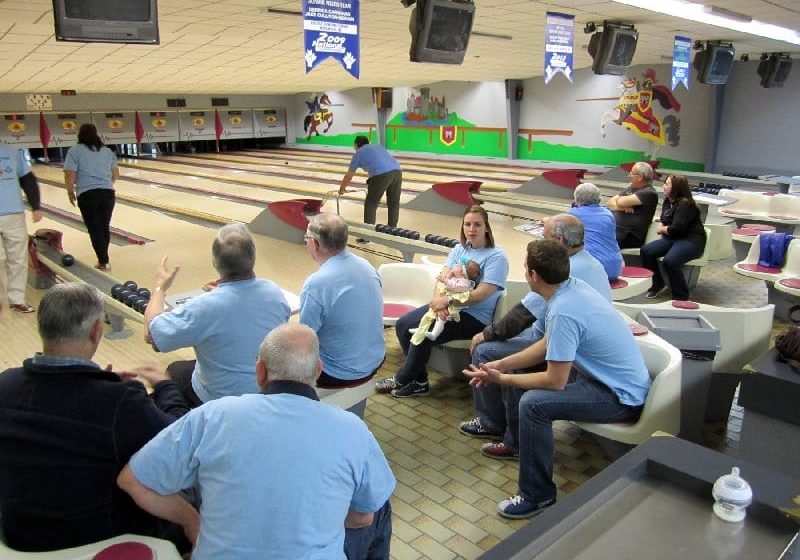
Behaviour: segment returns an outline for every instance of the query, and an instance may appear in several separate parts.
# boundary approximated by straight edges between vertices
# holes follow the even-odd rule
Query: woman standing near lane
[[[405,355],[405,362],[395,376],[376,382],[376,393],[390,393],[397,398],[422,396],[430,393],[426,367],[434,344],[441,344],[454,340],[469,340],[492,321],[497,300],[505,286],[509,268],[508,260],[504,252],[495,245],[486,210],[478,205],[466,208],[462,222],[461,243],[450,252],[441,274],[444,278],[451,276],[451,269],[463,259],[475,261],[480,267],[480,275],[466,302],[462,304],[459,321],[448,321],[436,340],[425,339],[418,346],[410,343],[412,334],[409,329],[416,328],[429,308],[435,311],[440,319],[447,319],[449,306],[455,304],[446,296],[442,296],[435,290],[430,304],[422,306],[398,319],[396,326],[396,336]]]
[[[102,270],[110,270],[108,250],[110,239],[110,223],[115,203],[114,182],[120,177],[115,154],[101,141],[94,124],[83,124],[78,131],[78,144],[69,149],[64,164],[65,184],[70,202],[73,206],[77,204],[89,234],[98,261],[94,268]]]

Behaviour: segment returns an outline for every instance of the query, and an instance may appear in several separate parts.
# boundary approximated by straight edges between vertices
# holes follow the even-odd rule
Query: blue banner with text
[[[546,85],[559,72],[572,82],[573,67],[574,21],[574,16],[552,12],[546,12],[545,41],[545,57],[544,78]]]
[[[334,57],[354,78],[359,78],[360,54],[359,25],[359,0],[303,0],[304,57],[307,74],[328,57]]]

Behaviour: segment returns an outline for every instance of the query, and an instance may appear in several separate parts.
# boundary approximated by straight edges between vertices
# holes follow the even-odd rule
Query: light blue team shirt
[[[383,304],[380,278],[375,268],[364,259],[347,251],[344,251],[327,259],[318,270],[307,278],[300,295],[299,321],[316,331],[319,340],[321,357],[325,373],[337,379],[352,380],[364,377],[374,372],[385,359],[385,340],[383,334]]]
[[[461,309],[485,325],[491,324],[493,318],[497,300],[504,289],[509,269],[508,259],[503,251],[499,247],[477,249],[458,244],[450,253],[445,263],[446,268],[452,268],[456,265],[461,263],[463,259],[475,261],[481,267],[481,273],[475,284],[486,283],[495,285],[498,289],[491,296],[480,302]]]
[[[568,213],[578,218],[583,224],[585,231],[585,249],[597,259],[603,266],[609,279],[615,279],[619,277],[624,263],[616,238],[616,221],[612,212],[598,204],[571,208]]]
[[[351,413],[297,394],[282,393],[224,398],[202,405],[166,428],[132,457],[130,464],[134,474],[141,483],[164,496],[197,485],[202,497],[200,534],[191,557],[195,560],[250,560],[256,558],[295,559],[344,559],[344,520],[350,508],[363,513],[377,511],[387,501],[394,489],[396,481],[376,440],[361,420]]]
[[[189,300],[173,310],[155,316],[149,326],[150,335],[159,351],[166,352],[185,347],[194,347],[197,361],[192,377],[192,387],[199,398],[205,402],[225,396],[259,392],[255,374],[255,364],[261,342],[270,330],[288,321],[290,309],[280,288],[270,280],[253,278],[244,280],[221,282],[217,288]]]
[[[614,392],[622,404],[636,406],[643,404],[650,386],[650,378],[640,350],[627,323],[610,302],[602,297],[591,287],[580,279],[570,278],[563,283],[549,300],[543,325],[548,339],[546,361],[572,362],[579,370],[604,384]],[[542,323],[538,321],[535,326],[537,330],[542,327]]]
[[[584,249],[570,256],[570,277],[583,280],[610,302],[612,299],[612,293],[608,278],[602,264]],[[538,293],[531,292],[523,298],[522,303],[531,314],[539,320],[545,316],[547,303]]]
[[[370,177],[401,169],[397,161],[383,146],[375,144],[367,144],[357,149],[351,160],[349,171],[355,171],[359,168],[364,169]]]
[[[24,213],[24,205],[19,178],[30,173],[31,169],[26,160],[23,150],[0,143],[0,215]]]
[[[78,196],[87,191],[95,189],[113,189],[112,176],[112,169],[117,166],[117,160],[115,154],[106,146],[101,147],[99,151],[95,151],[83,144],[78,144],[68,149],[64,164],[64,171],[76,171],[76,192]]]

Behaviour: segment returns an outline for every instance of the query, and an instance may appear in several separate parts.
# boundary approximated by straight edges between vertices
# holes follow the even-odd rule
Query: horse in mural
[[[326,127],[322,132],[327,133],[333,123],[333,113],[330,109],[331,101],[327,94],[323,94],[320,96],[315,96],[313,101],[306,101],[309,112],[304,119],[304,132],[307,132],[307,140],[311,138],[312,134],[316,133],[318,137],[320,133],[318,127],[325,123]]]
[[[670,146],[677,146],[679,141],[680,120],[674,115],[667,116],[663,121],[653,112],[653,102],[658,101],[662,108],[679,112],[680,104],[668,88],[658,83],[654,69],[646,69],[642,80],[628,76],[624,77],[618,86],[622,91],[616,106],[601,115],[601,134],[605,138],[607,124],[612,121],[651,143],[651,158],[654,160],[660,148],[668,142]]]

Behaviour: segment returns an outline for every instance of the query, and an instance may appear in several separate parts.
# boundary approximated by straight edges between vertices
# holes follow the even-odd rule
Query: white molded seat
[[[430,302],[436,283],[436,279],[441,267],[426,264],[404,263],[387,263],[382,265],[377,269],[381,279],[384,308],[384,315],[383,320],[384,326],[392,326],[396,323],[397,319],[406,313]]]
[[[131,542],[146,544],[153,551],[153,558],[160,560],[181,560],[181,557],[174,545],[168,541],[151,537],[129,534],[124,535],[77,547],[47,552],[22,552],[13,550],[7,547],[0,537],[0,557],[4,560],[91,560],[100,552],[114,545]]]
[[[791,261],[793,271],[800,275],[800,238],[792,239],[787,249],[783,268],[776,271],[771,271],[760,268],[748,269],[742,266],[757,267],[760,258],[761,236],[761,232],[751,245],[746,258],[734,265],[734,271],[739,274],[771,282],[776,282],[782,278],[787,277],[788,265]]]
[[[652,333],[636,338],[651,378],[652,384],[639,419],[634,423],[615,423],[607,424],[580,422],[574,423],[587,431],[627,445],[637,445],[642,443],[658,430],[676,435],[680,428],[681,386],[681,375],[682,357],[680,351]]]

